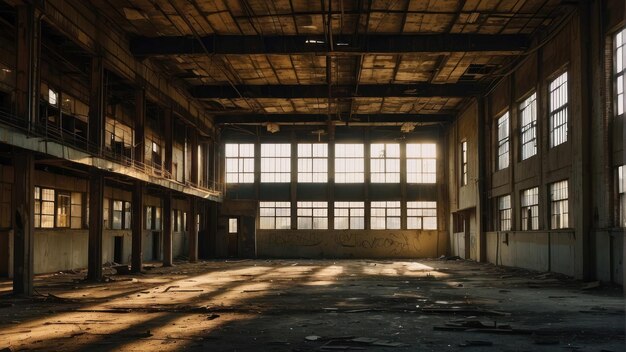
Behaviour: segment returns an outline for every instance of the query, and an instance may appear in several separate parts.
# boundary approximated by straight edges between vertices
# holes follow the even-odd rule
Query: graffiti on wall
[[[379,236],[375,235],[371,236],[361,236],[354,233],[339,233],[334,235],[336,244],[343,247],[378,250],[382,250],[390,253],[391,254],[397,254],[410,249],[410,244],[408,236],[406,234],[398,233],[388,233],[383,236]]]

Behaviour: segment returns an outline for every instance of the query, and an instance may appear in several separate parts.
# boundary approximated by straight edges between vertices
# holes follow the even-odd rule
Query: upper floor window
[[[309,143],[305,144],[298,144],[298,182],[305,183],[326,183],[328,178],[328,145],[323,143]]]
[[[538,217],[538,206],[539,202],[538,189],[537,187],[529,189],[523,190],[521,194],[521,210],[522,230],[539,230]]]
[[[498,216],[499,226],[498,231],[510,231],[511,229],[512,210],[511,209],[511,199],[510,195],[505,195],[507,196],[502,196],[498,198]]]
[[[568,181],[564,180],[550,184],[551,221],[551,229],[561,229],[569,227],[569,219],[568,215],[569,211],[568,198]]]
[[[400,183],[400,149],[399,144],[370,144],[371,183]]]
[[[297,202],[297,229],[328,229],[328,215],[327,202],[306,202],[308,201],[300,202]]]
[[[619,227],[626,227],[626,166],[620,166],[618,169],[618,182],[619,202],[620,206],[619,207]]]
[[[436,183],[436,144],[430,143],[425,143],[423,144],[406,144],[407,181],[407,183]]]
[[[624,80],[626,69],[626,54],[624,51],[626,47],[626,29],[624,29],[615,35],[615,76],[616,106],[615,106],[617,115],[624,115],[625,96],[624,94],[626,86],[625,79]]]
[[[371,229],[401,229],[401,207],[399,201],[372,201],[370,206],[371,210]]]
[[[225,153],[226,183],[254,183],[254,144],[225,144]]]
[[[364,202],[334,202],[334,229],[338,230],[347,229],[364,229]]]
[[[537,135],[536,131],[537,127],[537,108],[536,93],[534,93],[522,102],[519,107],[520,113],[520,126],[521,124],[520,132],[521,154],[521,159],[524,160],[536,155],[537,151]]]
[[[407,229],[437,230],[437,203],[430,201],[411,201],[407,203]]]
[[[35,221],[34,227],[39,228],[54,228],[55,204],[55,190],[46,188],[35,187],[34,193],[35,193],[35,206],[34,214],[35,212],[34,223]]]
[[[507,112],[498,119],[498,149],[497,170],[501,170],[509,166],[509,113]]]
[[[460,178],[461,186],[464,186],[468,184],[468,164],[467,145],[467,141],[462,141],[461,144],[461,176]]]
[[[291,229],[291,207],[290,202],[260,202],[259,207],[260,211],[259,224],[259,229]]]
[[[113,200],[113,210],[112,229],[130,229],[131,203],[119,200]]]
[[[335,144],[335,183],[360,183],[364,182],[364,144]]]
[[[274,183],[285,183],[291,181],[291,163],[290,159],[291,155],[291,144],[261,144],[261,182]]]
[[[48,90],[48,103],[53,106],[57,106],[58,104],[58,93],[54,90],[50,88]]]
[[[560,145],[568,140],[568,73],[566,72],[549,83],[549,97],[550,147],[554,147]]]

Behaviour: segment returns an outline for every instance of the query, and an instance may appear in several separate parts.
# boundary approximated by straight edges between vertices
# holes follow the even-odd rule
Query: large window
[[[80,229],[83,227],[82,206],[82,202],[83,194],[78,192],[71,192],[71,206],[70,211],[71,215],[70,226],[73,229]]]
[[[620,166],[618,169],[618,182],[619,202],[620,206],[619,207],[619,227],[626,227],[626,166]]]
[[[370,144],[371,183],[400,183],[400,148],[399,144]]]
[[[550,184],[551,221],[551,229],[561,229],[569,227],[569,222],[568,215],[569,211],[568,198],[568,181],[564,180]]]
[[[530,230],[539,230],[538,217],[538,205],[539,201],[538,192],[538,187],[529,189],[523,190],[521,194],[521,218],[522,222],[521,226],[523,231]]]
[[[507,112],[498,119],[498,149],[497,170],[501,170],[508,167],[510,158],[509,155],[509,117],[509,113]]]
[[[463,186],[467,185],[468,181],[468,164],[467,145],[467,141],[463,141],[462,143],[461,141],[461,174],[460,178],[461,186]]]
[[[39,228],[54,228],[55,202],[55,191],[51,189],[35,187],[34,194],[35,192],[35,218],[35,222],[34,227]]]
[[[311,144],[298,144],[298,182],[303,183],[326,183],[328,178],[327,172],[328,166],[328,145],[321,143],[315,143]]]
[[[57,195],[56,214],[57,216],[56,227],[63,228],[70,228],[70,222],[71,194],[68,192],[57,191]]]
[[[407,182],[408,183],[436,183],[436,144],[427,143],[423,144],[406,144]]]
[[[340,230],[347,229],[364,229],[364,202],[334,202],[334,229]]]
[[[225,147],[226,179],[226,183],[254,183],[254,144],[226,144]]]
[[[291,181],[291,163],[290,159],[291,155],[291,144],[261,144],[261,182],[274,183],[286,183]]]
[[[260,218],[259,229],[291,229],[291,209],[290,202],[260,202]]]
[[[336,144],[335,149],[335,183],[360,183],[364,182],[364,148],[363,144]]]
[[[550,147],[555,147],[567,141],[568,137],[568,74],[567,71],[549,83],[549,92],[550,130]]]
[[[119,200],[113,200],[113,210],[112,229],[130,229],[131,204],[132,203]],[[152,213],[149,215],[152,216]]]
[[[626,29],[624,29],[615,35],[615,91],[616,105],[615,107],[617,115],[623,115],[624,113],[626,82],[625,84],[626,61],[626,54],[624,51],[626,47]]]
[[[371,229],[401,229],[401,206],[399,201],[372,201],[370,206],[371,210]]]
[[[520,131],[521,153],[521,159],[524,160],[536,155],[537,151],[537,135],[536,131],[537,127],[537,108],[536,93],[534,93],[522,102],[519,107],[520,113],[520,122],[521,126]]]
[[[437,203],[430,201],[411,201],[407,203],[407,229],[437,230]]]
[[[161,230],[161,224],[162,212],[160,207],[150,206],[146,206],[146,230]]]
[[[498,216],[499,226],[498,231],[510,231],[512,227],[511,225],[512,215],[511,203],[511,199],[510,195],[505,195],[507,196],[502,196],[498,198]]]
[[[327,202],[308,202],[297,202],[297,229],[328,229],[328,217]]]

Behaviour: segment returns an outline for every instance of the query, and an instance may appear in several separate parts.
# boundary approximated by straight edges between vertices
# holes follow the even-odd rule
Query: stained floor
[[[243,260],[239,261],[208,261],[194,264],[180,263],[170,269],[149,265],[141,275],[110,275],[108,282],[94,284],[82,281],[83,271],[38,276],[36,280],[37,296],[32,299],[21,299],[10,296],[10,280],[0,281],[0,349],[56,351],[173,351],[185,350],[238,351],[321,351],[344,350],[389,351],[569,351],[626,351],[625,338],[624,296],[620,287],[599,287],[552,274],[517,270],[458,260],[381,261],[359,260]]]

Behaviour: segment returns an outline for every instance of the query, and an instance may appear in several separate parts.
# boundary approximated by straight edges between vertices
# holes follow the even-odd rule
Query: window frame
[[[292,169],[291,165],[292,149],[290,143],[260,143],[260,183],[290,183]],[[288,153],[282,154],[286,150],[282,150],[285,146]],[[273,150],[269,150],[271,146]],[[288,168],[284,168],[285,164]]]
[[[521,224],[520,229],[523,231],[534,231],[539,230],[539,187],[532,187],[522,190],[520,193],[520,200]],[[527,200],[529,196],[536,199],[536,203],[529,203],[525,205],[525,200]],[[528,228],[528,209],[532,210],[531,211],[531,228]],[[534,194],[526,195],[525,192],[529,192]]]
[[[618,213],[616,218],[618,222],[618,227],[626,228],[626,165],[622,165],[617,168],[617,182],[618,184],[616,188],[617,192],[618,199],[617,200],[619,205],[618,208]]]
[[[347,184],[365,183],[365,143],[335,143],[335,156],[334,160],[335,166],[334,183]],[[356,166],[356,171],[348,171],[348,165]],[[357,153],[360,146],[360,156],[348,155],[352,152]],[[341,151],[339,149],[347,149]],[[340,170],[345,169],[345,172]]]
[[[334,214],[333,229],[338,230],[365,230],[365,201],[334,201]],[[347,227],[342,226],[338,226],[338,222],[343,219],[347,219]]]
[[[401,201],[370,201],[370,230],[397,230],[402,228],[402,214]],[[379,226],[377,219],[383,219],[380,223],[384,226]]]
[[[438,218],[437,213],[438,209],[437,205],[437,201],[408,201],[406,204],[406,228],[410,230],[438,230]],[[434,217],[434,227],[426,226],[427,222],[432,220]],[[413,226],[411,221],[415,219],[415,223],[420,225]],[[434,208],[434,216],[430,213]]]
[[[570,228],[569,221],[569,183],[567,179],[558,181],[549,184],[550,219],[550,229],[554,230],[559,229],[566,229]],[[555,194],[559,193],[556,200],[555,198]],[[561,194],[564,190],[565,195]],[[555,189],[555,187],[560,187],[559,189]]]
[[[52,188],[38,186],[34,186],[34,227],[37,229],[54,229],[56,226],[56,190]],[[43,213],[44,207],[44,203],[52,204],[52,213]],[[44,200],[43,197],[44,191],[52,191],[52,200]],[[42,226],[44,216],[47,218],[51,218],[52,222],[51,226]]]
[[[250,184],[255,183],[255,143],[224,143],[224,154],[225,162],[224,179],[226,184]],[[236,146],[237,152],[236,156],[228,156],[229,150],[229,146]],[[235,163],[234,167],[235,171],[229,171],[229,162]],[[242,155],[242,146],[245,146],[244,151],[246,155]],[[229,180],[229,177],[234,177],[234,179]],[[184,149],[182,154],[185,155]]]
[[[615,101],[614,106],[614,116],[619,117],[623,117],[626,112],[626,32],[626,26],[616,32],[613,37],[613,71],[612,79],[613,83],[614,91],[613,97]],[[619,58],[620,54],[621,56],[621,64]]]
[[[297,201],[297,222],[296,229],[301,230],[328,230],[328,202],[322,201]],[[310,227],[303,226],[305,221],[310,221]],[[321,220],[321,227],[319,222],[315,222]]]
[[[522,161],[537,155],[538,144],[537,141],[537,92],[533,91],[532,93],[522,100],[522,102],[518,105],[520,128],[520,157]],[[530,111],[530,119],[528,123],[524,124],[524,119],[528,108]],[[526,133],[528,133],[533,136],[525,140]],[[529,154],[524,152],[528,150],[532,150]],[[531,147],[527,148],[525,147],[532,143]]]
[[[405,145],[406,155],[406,184],[433,184],[437,183],[437,143],[408,143]],[[434,146],[434,156],[426,155],[425,146]],[[425,170],[431,166],[432,166],[435,172],[428,172]],[[411,146],[416,146],[415,152],[411,151]],[[429,165],[431,163],[434,165]],[[416,171],[411,171],[413,169]]]
[[[569,141],[569,91],[569,73],[567,70],[563,70],[548,82],[548,112],[549,134],[549,145],[551,149],[565,143]],[[554,98],[557,94],[561,95],[561,98],[564,98],[564,103],[554,108],[553,107]],[[555,119],[561,114],[564,121],[558,125],[555,125]],[[556,133],[562,129],[564,129],[563,136],[563,140],[554,140],[558,136],[562,135]],[[564,81],[553,88],[553,86],[564,76]],[[562,95],[556,92],[562,88],[566,91]]]
[[[465,186],[468,185],[468,145],[467,140],[462,140],[460,144],[461,148],[461,167],[460,182],[461,186]]]
[[[400,143],[369,143],[370,153],[369,157],[370,167],[370,183],[383,183],[381,184],[390,183],[400,183],[400,154]],[[382,146],[383,155],[374,155],[375,148],[379,148]],[[390,156],[390,152],[394,154]]]
[[[259,201],[259,229],[264,230],[291,230],[291,202],[287,201]],[[272,209],[270,216],[269,213],[269,209]],[[267,224],[271,224],[271,226],[266,226]],[[265,211],[266,215],[262,215]],[[279,227],[279,222],[282,224]]]
[[[297,143],[297,183],[328,183],[328,143]],[[316,147],[322,147],[321,150],[317,150],[318,153],[321,152],[322,156],[316,156]],[[305,148],[310,147],[310,153],[306,153]],[[322,171],[317,171],[319,167]],[[304,169],[306,168],[310,169],[310,171]]]
[[[496,167],[497,171],[504,170],[510,166],[510,115],[508,109],[498,117],[496,121],[497,129],[496,127],[497,135],[497,149]]]
[[[498,223],[498,231],[511,231],[513,227],[512,224],[513,216],[512,207],[511,196],[512,195],[508,194],[497,197],[497,207],[498,215],[497,219]]]

